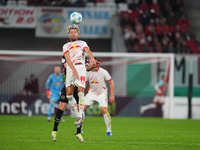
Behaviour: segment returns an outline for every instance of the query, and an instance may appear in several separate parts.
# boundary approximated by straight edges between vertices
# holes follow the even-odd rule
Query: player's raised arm
[[[95,60],[93,55],[90,49],[88,48],[90,47],[88,47],[84,48],[85,51],[90,58],[90,60],[89,60],[92,65],[96,65],[96,60]]]

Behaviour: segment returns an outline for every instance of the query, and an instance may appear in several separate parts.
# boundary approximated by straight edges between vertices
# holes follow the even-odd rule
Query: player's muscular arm
[[[79,79],[78,74],[75,68],[74,67],[72,62],[71,61],[69,54],[69,52],[66,52],[65,55],[64,55],[67,62],[67,63],[72,70],[73,71],[73,75],[76,76],[74,77],[78,79],[78,77]]]
[[[89,60],[92,65],[96,65],[96,62],[92,53],[88,47],[84,49],[87,54],[90,58],[90,60]]]
[[[110,82],[109,80],[110,88],[110,95],[109,99],[110,103],[111,103],[115,102],[114,91],[114,81],[112,79]]]
[[[64,62],[64,68],[68,67],[67,66],[66,62],[65,64]]]

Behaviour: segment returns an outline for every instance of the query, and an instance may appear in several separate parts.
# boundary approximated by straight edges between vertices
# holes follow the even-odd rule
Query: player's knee
[[[84,88],[80,86],[78,88],[78,93],[84,93],[85,88]]]
[[[79,92],[78,95],[79,98],[84,98],[84,93],[83,92]]]
[[[101,107],[102,114],[107,114],[107,112],[108,112],[106,107]]]
[[[156,106],[158,105],[158,102],[156,102],[152,103]]]
[[[59,104],[59,109],[63,111],[64,111],[67,105],[67,103],[61,102]]]
[[[85,105],[84,108],[85,111],[88,107],[88,105]]]

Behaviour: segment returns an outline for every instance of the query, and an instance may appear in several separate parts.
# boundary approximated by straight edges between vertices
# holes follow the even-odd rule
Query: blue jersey
[[[160,87],[164,85],[164,82],[162,80],[157,83],[158,87]]]
[[[50,100],[56,102],[58,101],[56,100],[58,100],[60,96],[60,92],[63,87],[64,83],[63,85],[63,78],[61,72],[60,74],[57,78],[55,74],[51,74],[48,79],[46,83],[46,89],[49,89],[51,93]]]

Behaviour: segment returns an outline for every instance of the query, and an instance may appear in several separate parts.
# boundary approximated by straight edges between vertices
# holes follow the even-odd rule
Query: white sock
[[[105,113],[107,114],[103,114],[105,123],[107,128],[107,132],[111,132],[111,118],[109,112]]]
[[[76,117],[79,117],[79,113],[77,108],[77,104],[75,98],[71,95],[69,96],[68,97],[67,95],[68,103],[70,107],[75,113]]]
[[[149,104],[145,106],[143,106],[144,110],[145,111],[149,109],[151,109],[156,108],[156,104],[152,103],[153,104]]]
[[[84,109],[85,103],[84,97],[84,93],[80,92],[78,93],[79,99],[79,117],[83,118]]]

